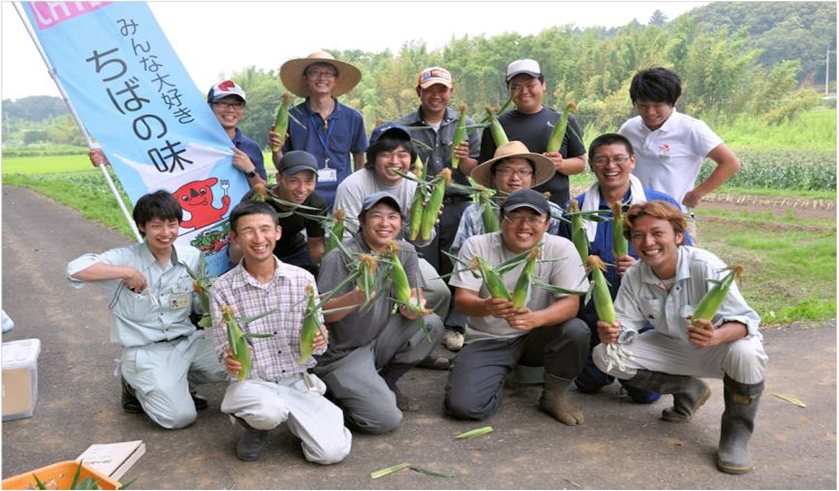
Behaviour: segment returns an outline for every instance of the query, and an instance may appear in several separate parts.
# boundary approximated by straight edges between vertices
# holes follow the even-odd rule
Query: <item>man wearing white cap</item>
[[[351,64],[336,60],[328,52],[318,51],[304,58],[293,59],[286,62],[280,67],[280,77],[285,88],[306,100],[289,111],[292,117],[287,135],[280,135],[272,130],[268,136],[268,142],[273,148],[281,145],[281,150],[272,154],[274,164],[278,166],[284,152],[294,150],[304,150],[315,156],[318,164],[317,191],[331,206],[334,202],[337,185],[354,171],[363,168],[365,161],[365,151],[368,145],[363,118],[359,112],[338,102],[337,98],[353,89],[361,79],[361,72]]]
[[[568,176],[584,171],[586,149],[582,142],[582,131],[574,116],[570,116],[567,131],[558,152],[546,152],[550,136],[561,115],[552,109],[543,105],[543,99],[547,89],[545,78],[537,61],[530,59],[515,60],[507,66],[506,81],[509,91],[515,94],[514,101],[516,108],[497,117],[510,141],[517,140],[525,144],[531,152],[542,153],[553,161],[557,173],[547,182],[534,189],[541,192],[547,191],[551,193],[550,201],[562,205],[570,198]],[[497,146],[488,127],[483,133],[479,162],[485,162],[493,157]]]

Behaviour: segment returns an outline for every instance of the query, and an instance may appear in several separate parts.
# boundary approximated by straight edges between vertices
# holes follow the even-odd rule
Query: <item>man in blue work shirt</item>
[[[246,96],[244,90],[233,81],[226,80],[211,87],[207,99],[213,112],[233,144],[232,150],[234,150],[233,165],[244,173],[250,187],[260,183],[265,183],[267,178],[262,151],[258,144],[253,140],[244,136],[237,126],[245,116]]]
[[[183,212],[176,199],[167,191],[159,191],[140,197],[133,211],[134,221],[145,239],[141,243],[96,254],[86,254],[67,264],[66,275],[76,289],[91,281],[104,288],[110,300],[114,318],[110,338],[123,346],[120,368],[123,379],[123,408],[128,412],[144,412],[157,424],[168,429],[183,428],[196,420],[196,410],[208,407],[205,399],[190,394],[191,384],[225,381],[227,377],[215,354],[213,343],[190,322],[189,314],[198,303],[193,292],[193,281],[187,268],[202,274],[204,269],[199,253],[195,248],[175,244]]]
[[[279,135],[271,129],[268,136],[268,144],[273,148],[281,146],[281,150],[272,154],[274,165],[278,166],[284,153],[293,150],[303,150],[315,156],[318,166],[317,192],[332,206],[338,185],[355,170],[363,169],[368,143],[362,115],[357,111],[338,102],[337,98],[353,89],[361,79],[361,72],[351,64],[336,60],[328,53],[319,50],[305,58],[291,59],[280,67],[280,76],[286,89],[298,96],[305,97],[305,101],[291,109],[287,135]]]
[[[631,174],[635,166],[634,150],[629,140],[622,135],[610,133],[601,135],[590,144],[588,156],[590,167],[597,180],[583,193],[574,198],[580,211],[609,210],[613,202],[619,201],[625,211],[630,205],[656,200],[664,201],[678,207],[678,203],[669,195],[642,186],[639,180]],[[609,220],[598,222],[584,220],[591,255],[597,255],[609,266],[605,274],[609,284],[611,298],[616,298],[624,272],[636,262],[638,257],[630,242],[628,246],[628,254],[617,258],[612,255],[612,232],[613,226],[610,213]],[[585,393],[594,393],[604,386],[613,383],[614,378],[603,373],[597,368],[589,357],[584,370],[575,380],[578,390]],[[586,322],[592,334],[591,348],[599,343],[597,336],[597,317],[593,300],[581,307],[578,317]],[[660,398],[660,394],[627,386],[629,396],[637,403],[654,403]],[[571,238],[571,230],[567,223],[563,222],[561,235]],[[687,246],[693,243],[686,231],[684,239]]]

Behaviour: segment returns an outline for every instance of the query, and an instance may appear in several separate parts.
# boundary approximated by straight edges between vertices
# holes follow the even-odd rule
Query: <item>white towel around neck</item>
[[[591,211],[598,210],[600,201],[599,184],[595,181],[587,190],[584,196],[584,202],[581,211]],[[646,197],[642,184],[638,178],[630,173],[630,205],[647,202]],[[588,242],[593,242],[596,236],[597,222],[584,220],[583,223],[587,233]]]

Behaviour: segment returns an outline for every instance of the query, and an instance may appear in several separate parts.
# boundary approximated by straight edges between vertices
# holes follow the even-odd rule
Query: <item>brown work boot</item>
[[[567,401],[566,395],[566,391],[572,381],[545,372],[544,381],[544,387],[539,402],[540,409],[553,417],[562,423],[571,426],[584,424],[584,418],[581,410],[573,406]]]

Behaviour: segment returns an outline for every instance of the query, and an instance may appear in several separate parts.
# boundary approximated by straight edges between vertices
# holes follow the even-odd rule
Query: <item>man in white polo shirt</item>
[[[629,96],[640,115],[630,119],[620,128],[619,133],[630,140],[636,154],[636,167],[633,173],[644,186],[670,195],[680,203],[688,221],[691,237],[697,237],[690,210],[698,206],[702,198],[722,185],[741,168],[739,159],[704,122],[678,112],[674,107],[681,94],[681,80],[673,71],[662,68],[652,68],[637,72],[631,83]],[[699,186],[693,187],[705,157],[712,159],[718,166]]]

